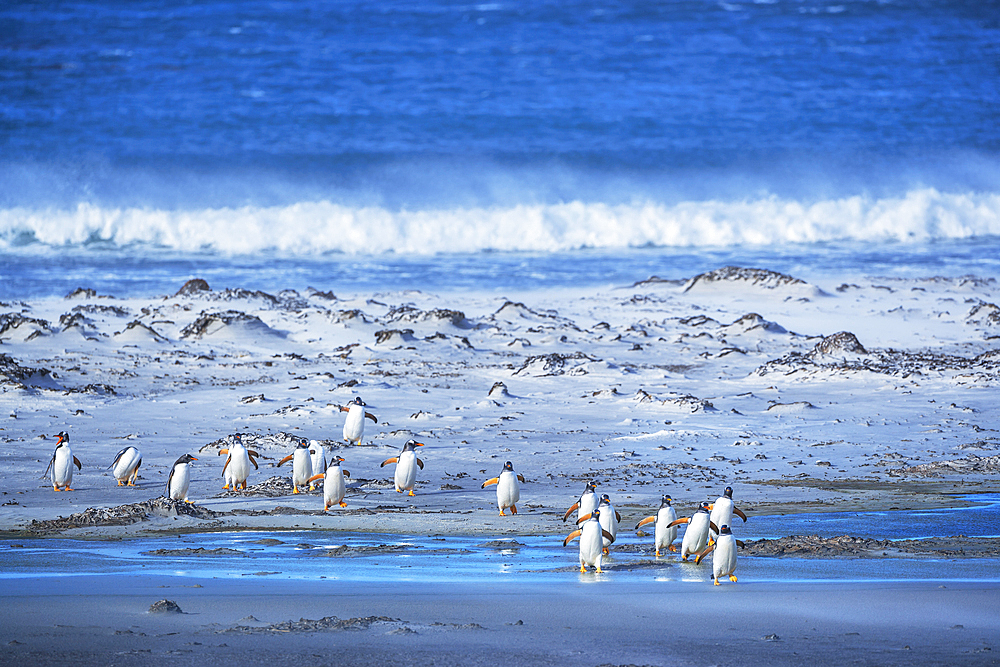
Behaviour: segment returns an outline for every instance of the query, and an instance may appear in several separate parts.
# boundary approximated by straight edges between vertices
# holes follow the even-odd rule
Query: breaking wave
[[[146,245],[184,252],[209,251],[232,255],[277,252],[298,255],[333,253],[365,254],[389,252],[407,254],[470,253],[486,251],[552,252],[589,248],[750,246],[774,244],[853,241],[874,242],[921,242],[1000,235],[1000,195],[989,193],[953,194],[926,187],[892,199],[856,196],[805,203],[773,196],[737,201],[693,201],[670,204],[653,203],[611,204],[577,202],[499,207],[403,210],[374,207],[351,207],[324,200],[269,207],[205,208],[196,210],[106,207],[85,203],[69,209],[16,207],[0,210],[0,248],[10,250],[38,245],[53,247],[108,245],[115,247]]]

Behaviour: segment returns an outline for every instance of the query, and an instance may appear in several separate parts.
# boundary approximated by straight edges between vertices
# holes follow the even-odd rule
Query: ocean
[[[1000,4],[993,2],[826,0],[463,3],[438,0],[399,2],[239,1],[13,2],[0,6],[0,299],[60,296],[82,285],[116,297],[168,293],[194,275],[216,286],[267,289],[494,291],[629,283],[654,275],[675,280],[728,264],[750,265],[803,275],[999,275],[1000,239],[1000,85]]]

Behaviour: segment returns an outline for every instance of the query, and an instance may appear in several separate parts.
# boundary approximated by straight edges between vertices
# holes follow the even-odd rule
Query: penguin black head
[[[405,443],[403,447],[403,451],[413,451],[415,447],[424,446],[423,442],[422,444],[412,439],[410,439]]]
[[[664,494],[661,498],[661,507],[665,507],[670,506],[672,499],[670,495]]]
[[[600,500],[600,504],[606,504],[610,505],[610,498],[608,494],[603,494],[605,495],[602,495]]]
[[[176,460],[174,465],[190,463],[190,462],[198,460],[198,459],[194,457],[189,454],[184,454]]]
[[[69,443],[69,436],[67,432],[64,431],[57,434],[57,442],[56,447]]]
[[[591,520],[598,520],[600,516],[600,510],[595,508],[591,514]]]
[[[723,495],[727,498],[732,499],[733,493],[733,489],[730,487],[726,487],[726,488]]]
[[[506,471],[513,471],[513,469],[512,462],[508,461],[504,464],[503,470]]]
[[[586,485],[585,489],[584,494],[588,493],[592,493],[595,491],[596,487],[594,483],[589,481]]]
[[[709,510],[711,503],[708,501],[702,501],[698,510],[700,512],[709,512]]]
[[[728,525],[724,525],[720,527],[720,531],[719,534],[722,535],[730,535],[733,533]]]
[[[338,467],[341,462],[347,460],[342,457],[338,455],[335,455],[331,460],[330,466],[331,465],[338,465]]]
[[[237,432],[233,436],[234,441],[238,443],[242,444],[242,434]]]
[[[365,407],[366,403],[362,400],[360,396],[356,396],[350,403],[360,406]]]
[[[305,439],[300,439],[297,445],[297,448],[307,449],[309,448],[309,444],[307,440]]]

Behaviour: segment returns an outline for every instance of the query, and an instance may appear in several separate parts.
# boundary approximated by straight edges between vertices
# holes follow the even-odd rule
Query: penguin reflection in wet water
[[[635,530],[639,530],[643,526],[655,522],[654,531],[654,544],[656,551],[656,557],[660,557],[664,549],[668,549],[673,552],[677,550],[673,543],[677,538],[678,528],[673,523],[677,517],[675,509],[671,505],[672,500],[671,496],[664,494],[661,499],[661,504],[656,515],[644,518],[636,525]]]
[[[614,542],[614,537],[603,528],[600,521],[601,509],[594,509],[589,519],[583,521],[579,528],[570,533],[564,540],[564,546],[574,539],[580,538],[579,549],[580,572],[585,574],[587,565],[593,566],[598,574],[603,572],[601,568],[604,549],[604,540]]]
[[[73,464],[78,470],[82,470],[82,464],[72,453],[69,443],[69,434],[61,431],[57,436],[57,442],[53,453],[46,470],[46,475],[51,469],[51,481],[55,491],[72,491],[71,485],[73,474]]]
[[[718,532],[718,528],[710,519],[709,508],[710,504],[705,500],[691,517],[679,518],[670,523],[670,527],[682,524],[688,524],[682,540],[681,553],[681,560],[686,560],[688,555],[695,555],[706,547],[710,530]]]
[[[507,461],[504,465],[503,469],[498,476],[487,480],[482,484],[481,488],[496,484],[497,502],[500,516],[507,516],[504,510],[510,507],[512,514],[517,514],[516,504],[519,499],[519,482],[524,483],[524,476],[514,473],[511,461]]]
[[[137,448],[132,445],[121,450],[114,459],[110,467],[116,480],[118,486],[135,486],[142,460],[141,454]]]
[[[424,465],[423,461],[415,456],[415,447],[423,447],[425,445],[410,439],[404,445],[399,455],[385,460],[379,467],[383,467],[391,463],[396,463],[394,478],[395,490],[400,493],[408,489],[408,496],[415,496],[414,489],[417,468],[423,469]]]

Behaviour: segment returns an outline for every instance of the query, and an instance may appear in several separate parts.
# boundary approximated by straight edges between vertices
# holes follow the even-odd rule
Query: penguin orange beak
[[[414,446],[425,446],[424,443],[416,442],[415,441]]]
[[[190,457],[192,461],[194,461],[199,460],[195,457],[192,456]]]

